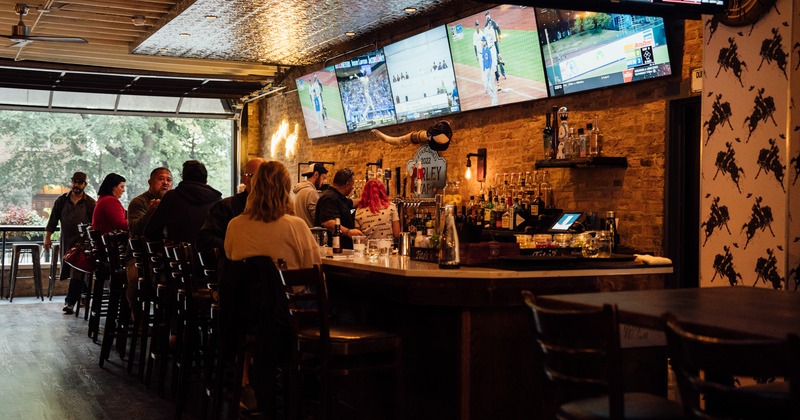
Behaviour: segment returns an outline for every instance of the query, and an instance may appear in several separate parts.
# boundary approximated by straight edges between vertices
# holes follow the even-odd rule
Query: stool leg
[[[37,249],[34,250],[32,254],[32,264],[34,272],[34,284],[36,296],[39,297],[44,302],[44,296],[42,284],[41,265],[41,256],[40,249],[37,244]]]
[[[10,275],[9,298],[9,302],[13,301],[15,285],[17,276],[18,266],[19,252],[15,250],[15,251],[12,255],[12,263],[10,271],[11,277]]]
[[[47,295],[49,300],[52,301],[54,286],[58,272],[58,266],[60,258],[60,248],[57,244],[53,244],[51,248],[52,255],[51,256],[51,263],[48,282],[48,291]]]

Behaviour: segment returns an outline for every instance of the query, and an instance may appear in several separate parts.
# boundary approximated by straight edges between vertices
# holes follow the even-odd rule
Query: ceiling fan
[[[12,26],[12,35],[0,35],[0,37],[4,37],[9,39],[19,45],[24,45],[33,41],[61,42],[80,43],[88,43],[86,39],[78,37],[44,36],[30,36],[30,27],[26,25],[23,20],[23,16],[27,15],[29,8],[26,4],[21,3],[17,3],[15,7],[15,11],[20,17],[19,23]]]

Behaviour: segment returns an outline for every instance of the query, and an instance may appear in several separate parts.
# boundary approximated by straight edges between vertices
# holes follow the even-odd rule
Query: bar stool
[[[56,243],[51,245],[51,252],[52,252],[50,269],[49,274],[49,280],[47,296],[50,301],[52,301],[54,285],[57,279],[60,272],[58,268],[61,257],[60,248],[60,244]]]
[[[13,301],[15,287],[17,279],[30,278],[34,279],[34,284],[36,296],[44,300],[42,289],[41,266],[40,259],[41,251],[40,253],[41,246],[37,244],[12,244],[12,261],[10,281],[10,287],[9,302]],[[22,277],[18,276],[19,264],[20,259],[23,254],[27,254],[31,255],[33,262],[33,276],[28,276]]]

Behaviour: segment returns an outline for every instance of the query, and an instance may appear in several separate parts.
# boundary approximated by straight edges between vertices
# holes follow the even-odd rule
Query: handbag
[[[95,263],[94,258],[91,252],[86,252],[89,245],[84,238],[82,238],[63,255],[63,262],[80,271],[89,273],[95,271]]]

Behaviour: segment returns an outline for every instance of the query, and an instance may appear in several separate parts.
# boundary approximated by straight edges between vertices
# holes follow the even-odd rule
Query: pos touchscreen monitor
[[[550,96],[556,96],[665,76],[672,74],[665,30],[664,19],[660,17],[541,8],[537,10],[538,32],[542,48]]]

